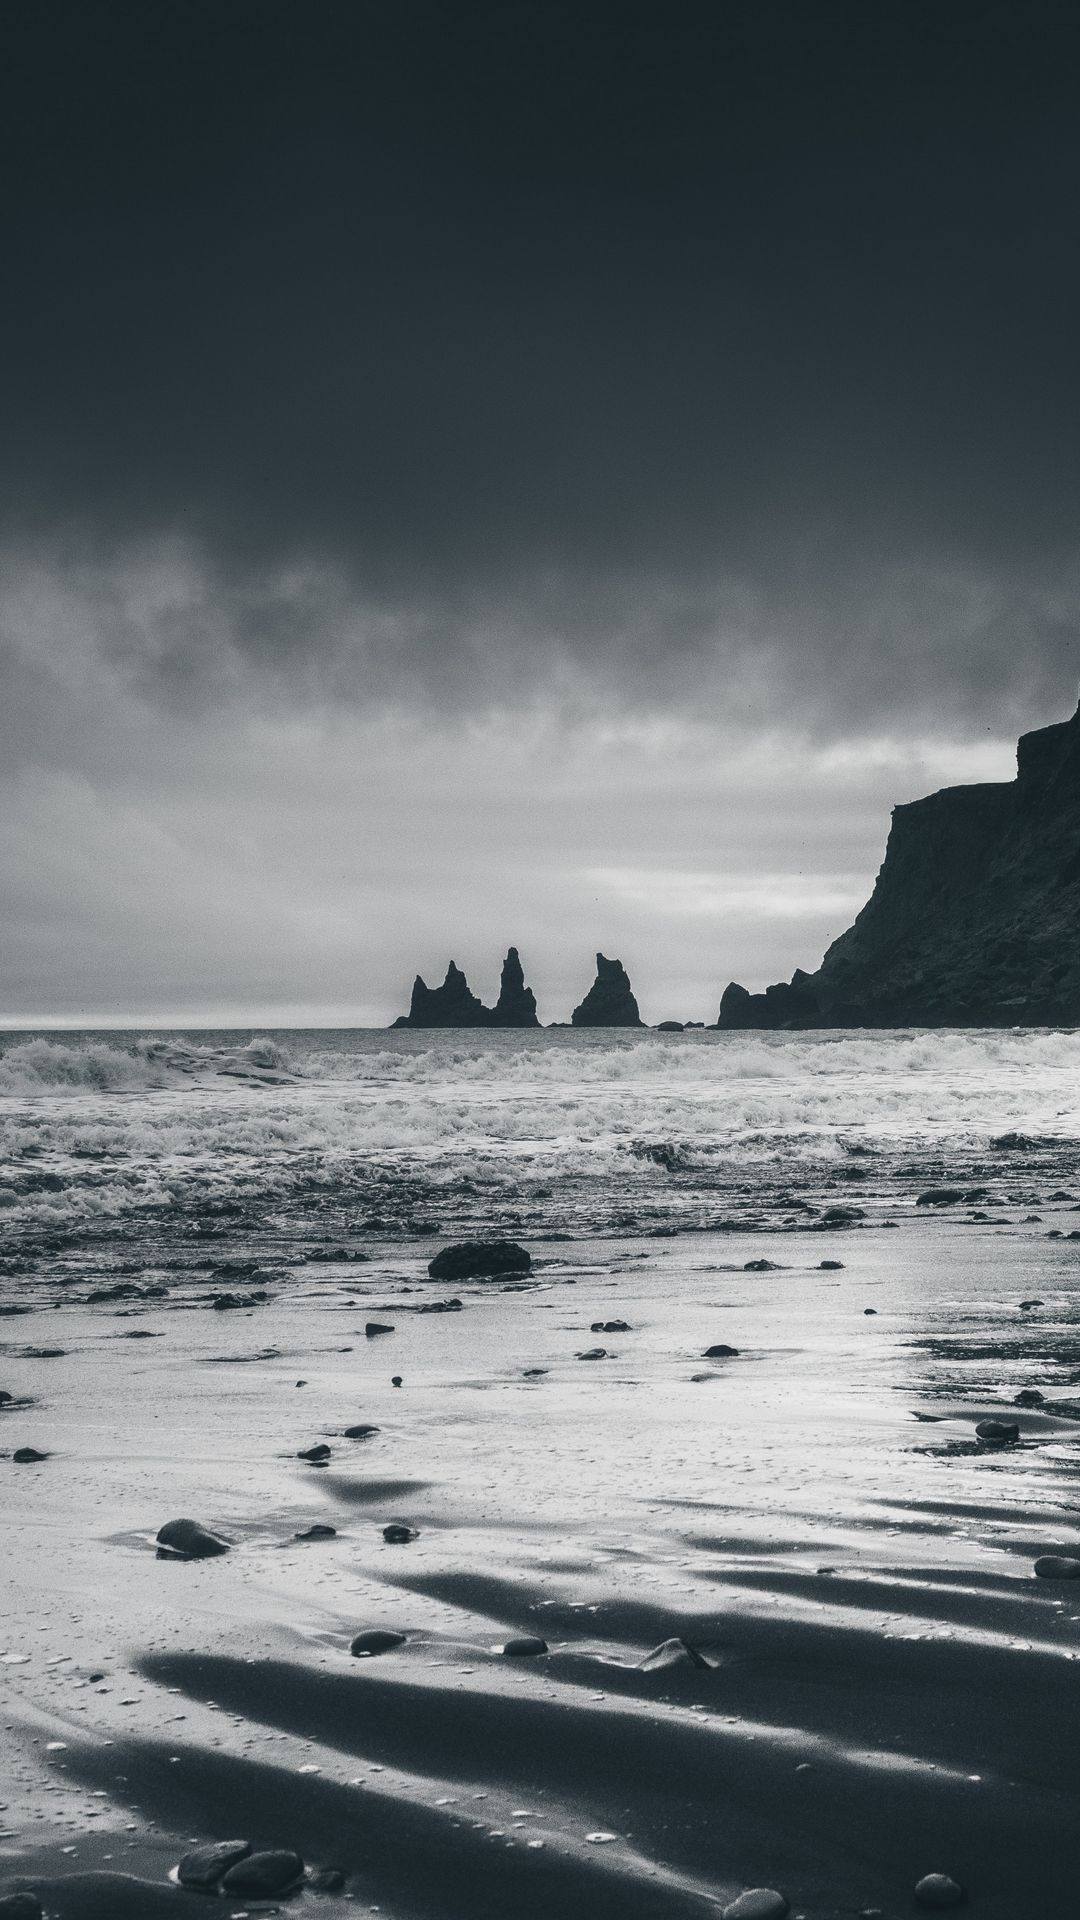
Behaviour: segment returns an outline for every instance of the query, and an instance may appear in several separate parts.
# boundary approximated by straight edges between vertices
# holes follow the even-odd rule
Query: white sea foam
[[[289,1070],[289,1057],[283,1046],[260,1035],[237,1046],[204,1046],[148,1036],[120,1044],[105,1038],[67,1042],[36,1035],[29,1039],[10,1042],[0,1052],[0,1095],[64,1090],[141,1091],[178,1086],[194,1074],[204,1084],[230,1077],[250,1077],[258,1083]]]
[[[1011,1131],[1067,1143],[1080,1140],[1080,1034],[1031,1031],[656,1036],[555,1031],[533,1035],[359,1034],[252,1037],[9,1038],[0,1057],[0,1198],[7,1217],[68,1224],[110,1218],[191,1198],[257,1194],[262,1205],[286,1202],[306,1177],[334,1185],[381,1167],[441,1181],[481,1167],[490,1179],[649,1178],[662,1190],[669,1176],[640,1155],[641,1143],[672,1142],[710,1184],[754,1163],[797,1176],[800,1165],[842,1164],[853,1139],[875,1147],[882,1173],[892,1157],[919,1144],[978,1143]],[[60,1185],[33,1180],[43,1167],[59,1170]]]

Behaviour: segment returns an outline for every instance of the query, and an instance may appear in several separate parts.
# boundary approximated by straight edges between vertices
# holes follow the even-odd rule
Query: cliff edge
[[[791,980],[754,995],[732,982],[723,995],[718,1023],[721,1028],[1080,1024],[1080,707],[1071,719],[1020,737],[1015,781],[950,788],[894,809],[885,856],[871,897],[852,925],[829,948],[816,974],[797,970]]]

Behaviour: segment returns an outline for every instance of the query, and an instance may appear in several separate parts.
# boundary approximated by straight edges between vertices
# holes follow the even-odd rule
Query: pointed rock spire
[[[597,970],[596,979],[585,998],[572,1012],[573,1026],[623,1026],[636,1027],[642,1025],[637,1004],[625,969],[618,959],[610,960],[600,953],[596,955]]]
[[[493,1024],[503,1027],[539,1027],[535,997],[531,989],[525,986],[523,969],[516,947],[510,947],[503,964],[499,997],[492,1015]]]
[[[425,1029],[487,1026],[491,1024],[491,1013],[470,990],[465,975],[451,959],[442,987],[429,988],[419,974],[414,983],[410,1012],[396,1021],[394,1025]]]

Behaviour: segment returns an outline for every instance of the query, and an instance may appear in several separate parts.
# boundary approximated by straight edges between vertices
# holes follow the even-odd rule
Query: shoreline
[[[776,1271],[747,1273],[744,1262],[771,1251],[761,1232],[549,1246],[528,1284],[458,1284],[461,1311],[415,1312],[448,1290],[424,1278],[427,1247],[372,1244],[363,1267],[311,1267],[275,1298],[242,1312],[207,1315],[171,1302],[37,1308],[3,1323],[2,1384],[35,1404],[0,1412],[0,1446],[35,1444],[51,1456],[37,1467],[4,1462],[8,1561],[3,1658],[15,1748],[5,1772],[1,1876],[48,1880],[49,1911],[69,1916],[198,1910],[166,1877],[187,1841],[263,1827],[254,1838],[346,1872],[346,1894],[304,1892],[298,1906],[327,1914],[452,1915],[683,1916],[716,1912],[746,1885],[778,1886],[812,1920],[873,1908],[904,1915],[920,1872],[949,1871],[969,1885],[972,1910],[997,1920],[1064,1901],[1077,1829],[1070,1808],[1080,1589],[1033,1579],[1036,1554],[1075,1546],[1076,1431],[1066,1413],[1012,1408],[1015,1392],[1041,1378],[1057,1407],[1076,1399],[1075,1247],[1034,1231],[908,1217],[900,1234],[870,1226],[776,1238]],[[234,1541],[221,1560],[172,1566],[154,1559],[153,1533],[182,1512]],[[641,1671],[650,1649],[678,1634],[715,1652],[716,1666]],[[1007,1406],[1023,1430],[1019,1449],[981,1450],[973,1424]],[[378,1625],[406,1632],[405,1647],[370,1662],[349,1659],[351,1634]],[[519,1664],[495,1651],[512,1631],[543,1632],[551,1653]],[[592,1321],[615,1314],[631,1324],[591,1363]],[[418,1529],[415,1542],[388,1547],[380,1528],[393,1519]],[[137,1889],[68,1877],[74,1872],[136,1874]],[[384,1310],[394,1333],[365,1338],[365,1310]],[[335,1538],[301,1543],[292,1534],[313,1522],[336,1526]],[[333,1449],[322,1470],[295,1458],[316,1440]],[[350,1419],[381,1429],[364,1443],[342,1439]],[[700,1357],[718,1339],[740,1349],[728,1362]],[[12,1349],[48,1344],[64,1356],[36,1361]]]

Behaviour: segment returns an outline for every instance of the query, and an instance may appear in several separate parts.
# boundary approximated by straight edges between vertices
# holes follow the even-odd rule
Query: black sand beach
[[[808,1920],[915,1915],[922,1876],[948,1874],[984,1920],[1068,1911],[1076,1859],[1080,1582],[1035,1577],[1036,1559],[1080,1552],[1077,1493],[1079,1197],[1061,1186],[1061,1148],[1051,1166],[1014,1154],[991,1207],[862,1192],[860,1218],[800,1226],[755,1211],[746,1230],[527,1236],[529,1275],[447,1284],[425,1274],[441,1239],[360,1236],[309,1261],[279,1233],[225,1235],[154,1295],[88,1299],[84,1254],[39,1252],[36,1275],[9,1279],[0,1361],[4,1552],[3,1891],[30,1890],[58,1920],[204,1912],[208,1896],[175,1884],[176,1862],[196,1844],[234,1839],[299,1853],[309,1876],[300,1891],[265,1902],[234,1895],[221,1911],[375,1912],[405,1920],[676,1920],[721,1912],[749,1888],[772,1889]],[[158,1558],[157,1530],[183,1514],[221,1536],[229,1551],[207,1561]],[[987,1417],[1017,1422],[1018,1443],[983,1444],[975,1429]],[[403,1637],[387,1651],[354,1658],[353,1637],[376,1629]],[[229,1282],[241,1305],[214,1307],[242,1253],[258,1269]],[[523,1635],[547,1650],[507,1654]]]

